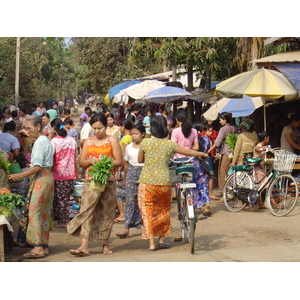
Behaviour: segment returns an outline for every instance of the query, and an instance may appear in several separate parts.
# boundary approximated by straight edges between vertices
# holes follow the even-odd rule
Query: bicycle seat
[[[250,163],[254,163],[255,164],[260,162],[263,160],[260,158],[247,158],[247,162]]]
[[[179,166],[181,167],[177,167],[176,170],[176,175],[179,175],[185,173],[191,173],[195,172],[195,170],[194,166]]]
[[[251,170],[251,166],[249,165],[234,165],[236,166],[232,166],[231,169],[233,171],[249,171]]]

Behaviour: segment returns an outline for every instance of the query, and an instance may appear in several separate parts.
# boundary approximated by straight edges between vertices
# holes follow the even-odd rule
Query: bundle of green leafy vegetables
[[[112,175],[111,171],[115,167],[112,163],[113,160],[108,156],[100,155],[100,160],[94,163],[90,168],[89,173],[92,177],[92,182],[93,180],[96,185],[107,185],[108,181],[108,180]]]
[[[234,134],[228,134],[225,139],[225,142],[224,143],[228,145],[228,149],[231,151],[233,151],[235,147],[236,142],[238,137],[238,134],[236,133]]]
[[[11,163],[5,160],[4,160],[2,155],[0,155],[0,169],[2,169],[8,174],[10,174],[9,169],[9,165],[10,167]]]
[[[10,217],[12,214],[12,210],[14,209],[18,209],[22,210],[24,205],[24,202],[22,196],[12,193],[9,194],[5,193],[0,195],[0,214],[4,214],[6,217]]]

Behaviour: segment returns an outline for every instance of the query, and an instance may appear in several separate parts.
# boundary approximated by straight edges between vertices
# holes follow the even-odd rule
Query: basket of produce
[[[13,213],[13,210],[17,210],[22,211],[22,210],[24,206],[24,202],[22,196],[12,193],[7,189],[5,188],[0,188],[0,214],[4,214],[6,217],[10,217]]]

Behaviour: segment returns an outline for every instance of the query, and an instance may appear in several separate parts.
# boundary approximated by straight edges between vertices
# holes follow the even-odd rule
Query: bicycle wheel
[[[250,176],[247,172],[241,171],[239,171],[235,173],[230,175],[225,182],[223,192],[223,198],[225,206],[229,211],[233,212],[237,212],[241,210],[245,207],[246,203],[244,202],[241,203],[237,197],[235,197],[233,189],[236,188],[242,188],[240,187],[248,188],[252,189],[253,185],[253,182]]]
[[[269,187],[267,191],[267,199],[270,211],[273,215],[278,216],[284,216],[291,212],[295,205],[298,199],[299,191],[298,184],[294,177],[290,174],[283,174],[278,176],[271,182]]]
[[[190,251],[193,255],[194,251],[195,239],[196,219],[196,216],[195,211],[194,211],[192,219],[187,213],[186,224],[188,239],[188,241],[190,245]],[[186,192],[186,202],[186,211],[188,211],[188,201],[192,201],[193,194],[191,190],[187,189]],[[192,209],[194,210],[194,208]]]

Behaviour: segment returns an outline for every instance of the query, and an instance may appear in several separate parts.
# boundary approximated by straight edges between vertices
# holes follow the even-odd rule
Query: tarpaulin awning
[[[275,67],[291,82],[299,93],[300,93],[300,63],[274,63]]]

